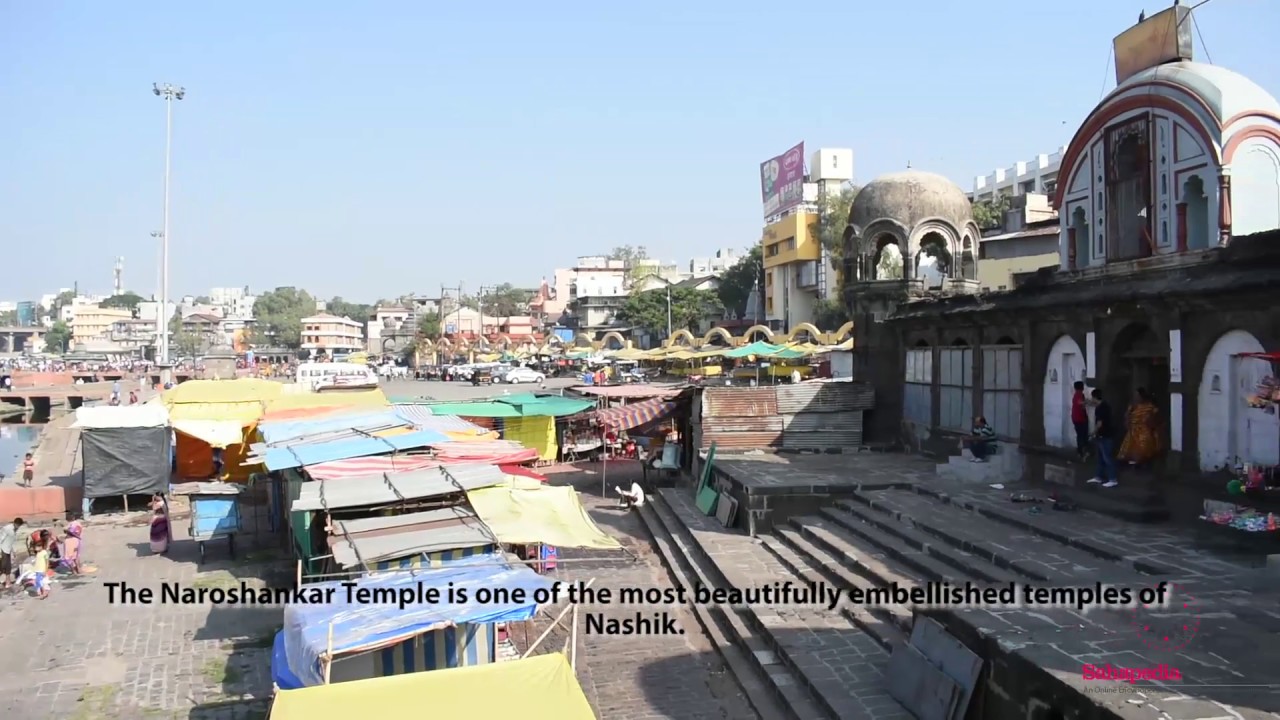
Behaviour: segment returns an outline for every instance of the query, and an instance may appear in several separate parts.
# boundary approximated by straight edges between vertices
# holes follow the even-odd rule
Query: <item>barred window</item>
[[[933,349],[928,347],[910,349],[906,353],[906,368],[904,380],[904,419],[910,422],[928,427],[932,421],[931,391],[933,378]]]
[[[983,404],[985,417],[998,435],[1014,439],[1019,439],[1022,419],[1021,408],[1022,379],[1021,375],[1022,349],[1019,345],[1001,345],[983,347]]]
[[[967,432],[972,429],[973,407],[973,349],[963,346],[962,341],[940,350],[939,358],[940,412],[939,424],[942,428]]]

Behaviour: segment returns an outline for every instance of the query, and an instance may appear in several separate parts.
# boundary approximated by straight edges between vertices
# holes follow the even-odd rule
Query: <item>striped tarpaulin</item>
[[[490,430],[481,427],[462,418],[451,415],[434,415],[429,406],[416,404],[396,404],[393,408],[396,414],[407,422],[424,429],[446,432],[477,434],[484,434]]]
[[[379,651],[378,672],[380,676],[398,675],[422,671],[481,665],[495,662],[496,628],[494,623],[473,624],[467,623],[430,632],[414,637],[399,644]]]

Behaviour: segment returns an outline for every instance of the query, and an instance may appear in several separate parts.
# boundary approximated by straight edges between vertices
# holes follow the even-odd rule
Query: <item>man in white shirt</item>
[[[25,524],[22,518],[16,518],[11,522],[0,527],[0,572],[3,576],[2,586],[4,591],[9,591],[12,586],[15,567],[14,554],[19,529]]]
[[[645,493],[638,483],[633,482],[629,491],[624,491],[619,487],[615,486],[615,490],[620,496],[620,500],[619,507],[631,508],[644,506],[645,498]]]

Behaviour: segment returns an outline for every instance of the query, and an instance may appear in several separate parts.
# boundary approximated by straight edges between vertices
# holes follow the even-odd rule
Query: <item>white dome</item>
[[[1100,105],[1104,105],[1112,98],[1138,85],[1154,81],[1166,82],[1177,86],[1202,100],[1215,116],[1220,124],[1244,111],[1262,111],[1280,115],[1280,103],[1271,94],[1248,78],[1236,72],[1214,65],[1185,61],[1159,65],[1140,72],[1129,78],[1115,88]]]

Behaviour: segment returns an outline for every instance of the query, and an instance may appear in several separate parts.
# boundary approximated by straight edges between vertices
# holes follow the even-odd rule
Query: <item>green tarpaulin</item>
[[[465,417],[509,418],[522,417],[558,417],[576,414],[595,407],[596,402],[592,400],[582,400],[553,396],[537,396],[531,393],[523,393],[518,395],[503,396],[487,402],[440,403],[429,405],[434,415],[451,415]]]
[[[772,344],[762,341],[758,341],[742,347],[731,350],[725,353],[725,357],[738,359],[747,357],[753,355],[760,355],[767,356],[782,350],[782,346]]]

